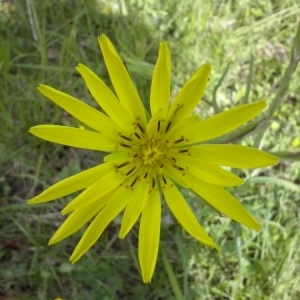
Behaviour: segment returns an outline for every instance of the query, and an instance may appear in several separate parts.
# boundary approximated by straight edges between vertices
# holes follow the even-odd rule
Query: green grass
[[[200,222],[222,247],[220,254],[200,244],[185,234],[164,206],[161,239],[161,249],[153,282],[147,286],[141,283],[137,257],[137,228],[124,240],[117,239],[120,219],[114,221],[91,250],[75,265],[69,264],[68,259],[79,238],[79,233],[54,246],[48,247],[46,243],[63,220],[59,211],[71,197],[40,206],[27,206],[26,200],[56,182],[102,161],[102,153],[79,150],[44,142],[27,133],[30,126],[46,123],[79,125],[69,115],[53,105],[36,91],[37,84],[43,83],[53,86],[96,106],[75,69],[78,62],[83,63],[90,67],[110,85],[97,42],[97,36],[103,32],[112,39],[131,72],[143,101],[147,107],[151,74],[156,58],[159,41],[166,40],[171,48],[173,63],[173,96],[202,62],[209,61],[213,66],[213,72],[207,92],[197,112],[204,117],[234,105],[266,98],[269,104],[276,98],[284,72],[288,64],[292,45],[299,21],[300,7],[297,0],[273,1],[184,1],[176,0],[158,1],[116,0],[112,1],[30,0],[0,1],[0,246],[0,299],[52,299],[59,297],[66,299],[209,299],[251,299],[280,299],[287,300],[300,298],[300,233],[299,228],[300,180],[299,155],[292,156],[290,152],[299,152],[299,147],[291,144],[300,134],[299,68],[293,75],[287,92],[282,95],[280,105],[269,121],[271,126],[265,131],[243,138],[242,143],[257,146],[268,151],[289,151],[275,168],[239,173],[248,180],[241,188],[231,190],[264,225],[259,233],[244,228],[217,214],[192,195],[186,195]],[[219,82],[228,65],[226,76]]]

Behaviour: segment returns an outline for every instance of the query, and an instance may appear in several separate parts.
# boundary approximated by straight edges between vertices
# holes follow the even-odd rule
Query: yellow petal
[[[137,183],[135,188],[132,192],[131,198],[128,200],[128,204],[124,213],[123,219],[122,220],[121,227],[119,235],[120,238],[124,238],[131,229],[135,223],[144,207],[148,199],[149,183],[145,182],[145,180],[142,180]]]
[[[82,64],[79,64],[77,68],[76,68],[83,78],[90,92],[95,99],[98,103],[103,109],[119,127],[127,133],[131,134],[133,130],[132,124],[133,120],[128,114],[119,101],[113,93],[98,76],[94,73],[88,68]]]
[[[192,189],[202,198],[206,201],[212,206],[223,214],[240,223],[246,226],[255,230],[260,230],[261,226],[257,220],[241,205],[237,199],[233,197],[230,193],[221,187],[214,185],[208,183],[200,180],[194,177],[193,179],[193,185]]]
[[[27,201],[30,204],[36,204],[51,201],[57,199],[75,192],[92,185],[107,173],[112,167],[110,163],[105,163],[79,173],[56,183],[38,195]]]
[[[200,120],[199,116],[195,115],[185,118],[177,120],[179,121],[173,122],[171,120],[171,124],[169,125],[169,129],[165,135],[165,139],[171,141],[178,138],[179,136],[183,136],[186,132],[190,132],[192,130],[198,125]],[[165,125],[168,126],[168,125],[169,124]]]
[[[110,40],[104,35],[99,36],[99,42],[100,46],[108,72],[116,93],[122,104],[129,112],[135,120],[139,118],[142,126],[146,126],[146,119],[145,110],[131,79],[122,61]]]
[[[150,139],[154,139],[158,137],[164,125],[162,121],[163,117],[164,110],[163,108],[159,108],[159,109],[155,115],[151,117],[151,118],[147,124],[146,129],[147,134],[149,138]],[[159,124],[158,126],[158,122],[160,122]]]
[[[173,120],[174,123],[176,120],[187,117],[193,110],[201,99],[203,95],[207,85],[209,78],[211,70],[211,66],[208,64],[203,64],[196,72],[182,88],[179,92],[171,106],[168,115],[168,121]]]
[[[116,162],[114,163],[125,161],[131,161],[133,156],[133,154],[128,152],[121,151],[119,152],[114,152],[109,154],[105,156],[103,160],[106,162]]]
[[[83,129],[57,125],[39,125],[30,128],[29,132],[38,137],[45,140],[56,143],[69,146],[74,147],[85,149],[96,150],[107,152],[115,151],[116,144],[116,140],[101,133],[85,130]]]
[[[242,105],[239,106],[218,114],[210,118],[206,119],[202,121],[191,131],[185,134],[184,137],[188,139],[190,143],[199,142],[210,140],[221,136],[227,133],[236,129],[245,123],[257,116],[267,105],[266,101],[264,100],[258,102]]]
[[[71,262],[74,263],[83,255],[87,252],[90,247],[94,244],[108,225],[125,207],[127,203],[130,190],[122,186],[116,192],[106,205],[100,212],[97,216],[89,226],[83,235],[76,247],[70,259]]]
[[[220,249],[211,238],[207,234],[202,227],[201,227],[192,211],[190,209],[185,200],[177,188],[173,185],[174,186],[163,189],[164,196],[168,206],[178,221],[187,232],[192,236],[204,244],[215,248]]]
[[[243,146],[239,145],[221,144],[206,144],[204,145],[194,146],[190,148],[190,154],[194,157],[200,158],[200,159],[213,164],[232,167],[235,168],[257,168],[269,166],[277,164],[279,160],[278,158],[274,156],[260,150],[250,147]]]
[[[125,179],[121,175],[117,173],[114,170],[109,172],[99,180],[91,186],[86,189],[67,205],[62,211],[63,215],[76,209],[79,209],[85,206],[94,202],[98,199],[107,194],[119,186]]]
[[[168,47],[165,42],[161,42],[160,44],[158,58],[154,70],[152,78],[151,90],[150,95],[150,101],[151,115],[154,117],[161,108],[163,111],[161,115],[162,118],[165,119],[169,108],[170,98],[170,93],[171,71],[171,59]]]
[[[220,167],[196,158],[189,156],[181,155],[177,155],[176,158],[178,165],[183,166],[187,166],[188,170],[188,173],[192,174],[201,180],[206,182],[225,187],[236,186],[243,184],[243,180],[239,177],[225,170]]]
[[[190,188],[192,185],[189,179],[185,176],[185,172],[183,171],[179,171],[178,166],[174,165],[176,164],[172,165],[172,166],[166,163],[163,168],[164,171],[163,171],[166,176],[170,178],[177,183],[186,188]]]
[[[114,123],[110,118],[81,101],[67,94],[48,86],[40,84],[38,89],[42,94],[55,103],[64,109],[78,120],[82,122],[88,126],[100,132],[111,134],[116,132],[116,127]]]
[[[160,196],[158,190],[157,190],[150,193],[148,200],[142,212],[139,233],[139,242],[138,251],[139,259],[143,281],[145,283],[151,282],[155,267],[156,263],[159,246],[160,235],[161,213],[161,209]]]
[[[49,246],[60,241],[71,235],[77,231],[85,224],[95,216],[107,203],[111,198],[116,191],[113,191],[102,197],[93,203],[85,206],[80,209],[74,211],[64,222],[58,229],[51,238],[49,242]]]

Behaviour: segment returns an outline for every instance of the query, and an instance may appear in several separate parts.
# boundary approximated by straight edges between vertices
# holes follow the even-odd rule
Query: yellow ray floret
[[[165,42],[160,43],[158,58],[154,69],[153,78],[151,85],[150,101],[151,115],[154,116],[161,110],[161,117],[165,118],[168,112],[170,99],[170,93],[171,71],[171,59],[170,55],[169,50]],[[164,87],[162,90],[162,86]]]
[[[146,119],[145,110],[133,83],[129,75],[125,66],[111,42],[104,34],[99,37],[99,43],[109,74],[111,80],[117,95],[120,101],[132,116],[134,118],[139,117],[142,125],[146,125]]]
[[[139,259],[141,267],[141,271],[143,280],[146,283],[150,282],[153,275],[156,263],[159,245],[160,234],[161,214],[161,206],[160,195],[157,189],[156,191],[151,194],[142,212],[141,217],[139,236],[139,242],[138,251]],[[151,249],[151,251],[148,250]]]
[[[55,89],[51,87],[42,84],[37,88],[41,93],[56,104],[61,107],[73,116],[78,120],[97,131],[108,134],[116,134],[117,128],[112,120],[107,116],[99,111],[69,95]]]

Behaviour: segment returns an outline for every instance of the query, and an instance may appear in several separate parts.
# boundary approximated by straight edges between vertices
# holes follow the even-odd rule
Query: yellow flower
[[[90,92],[106,114],[102,113],[71,96],[45,85],[37,87],[41,93],[86,125],[85,129],[65,126],[49,125],[41,125],[30,128],[30,132],[39,138],[56,143],[81,148],[109,152],[102,164],[58,182],[27,202],[33,204],[52,201],[80,190],[84,190],[62,210],[63,214],[72,213],[51,238],[49,244],[54,244],[71,235],[89,221],[93,219],[75,249],[70,259],[74,263],[95,243],[109,223],[124,210],[119,237],[124,238],[140,217],[138,253],[143,282],[150,282],[154,272],[159,245],[161,214],[161,199],[164,199],[177,220],[189,234],[204,244],[218,249],[216,243],[206,234],[187,204],[178,187],[181,186],[194,192],[223,214],[242,224],[255,230],[260,230],[260,223],[224,188],[243,184],[242,179],[220,167],[249,168],[269,166],[277,163],[277,158],[256,149],[238,145],[198,144],[221,136],[235,129],[256,116],[266,107],[266,101],[242,105],[202,121],[196,115],[190,115],[204,93],[211,69],[209,64],[202,65],[180,91],[170,106],[171,61],[168,47],[163,41],[160,45],[158,59],[154,69],[151,87],[150,101],[151,117],[146,111],[123,63],[111,42],[106,36],[102,35],[98,39],[116,95],[86,66],[79,64],[77,70],[83,78]]]

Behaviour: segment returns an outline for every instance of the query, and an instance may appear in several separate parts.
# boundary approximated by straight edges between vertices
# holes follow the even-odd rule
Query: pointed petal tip
[[[258,232],[262,229],[262,226],[257,220],[256,223],[254,226],[253,225],[251,229],[252,229]]]
[[[75,67],[77,71],[82,68],[88,68],[83,64],[81,63],[77,63],[79,64]]]
[[[28,129],[28,132],[33,135],[36,136],[37,136],[36,131],[36,129],[37,131],[39,127],[43,125],[35,125],[37,126],[33,126]]]
[[[280,158],[272,155],[270,155],[270,166],[272,166],[276,165],[280,162]]]
[[[52,236],[48,242],[48,246],[54,245],[55,244],[61,241],[65,238],[66,238],[66,236],[64,237],[61,236],[61,234],[57,234],[58,231],[56,231]]]
[[[100,39],[108,39],[108,38],[105,34],[101,34],[97,37]]]
[[[234,221],[239,223],[240,223],[240,224],[245,226],[250,229],[254,230],[258,232],[262,229],[262,225],[251,215],[250,215],[252,220],[247,220],[247,222],[243,223],[245,222],[239,221]]]
[[[267,100],[266,99],[262,99],[262,100],[257,101],[257,103],[264,103],[262,104],[267,105]]]
[[[43,95],[48,98],[50,97],[47,96],[47,92],[51,92],[55,89],[50,86],[43,84],[39,84],[37,88],[38,91]]]
[[[38,84],[37,88],[39,92],[43,93],[42,92],[42,90],[47,88],[50,87],[44,84]]]
[[[74,264],[87,252],[82,253],[78,253],[74,252],[76,251],[76,247],[70,258],[69,257],[69,261],[73,264]]]
[[[159,51],[161,51],[161,50],[165,51],[165,52],[169,50],[167,43],[165,41],[161,41],[159,47]]]
[[[199,68],[201,69],[207,73],[208,73],[208,75],[209,77],[212,69],[212,67],[210,63],[209,63],[205,63]]]
[[[36,196],[28,200],[27,199],[27,204],[32,205],[39,204],[45,201],[42,201],[40,196],[42,195],[40,194]]]
[[[244,181],[241,177],[240,180],[238,182],[237,186],[243,185],[244,183]]]
[[[52,236],[48,242],[48,246],[50,246],[56,243],[54,236]]]
[[[43,88],[47,88],[48,86],[44,84],[38,84],[37,88],[39,89]]]
[[[211,247],[215,249],[219,252],[221,251],[221,250],[220,246],[211,239],[210,241],[206,241],[204,244],[207,246]]]
[[[252,103],[246,104],[243,105],[250,105],[250,106],[254,105],[259,106],[260,111],[267,107],[267,100],[263,99],[263,100],[256,101]]]
[[[213,248],[215,248],[219,253],[221,250],[221,249],[219,245],[215,244],[214,244]]]
[[[207,62],[203,64],[203,68],[204,67],[210,70],[212,69],[212,65],[209,63]]]
[[[125,238],[129,231],[128,230],[126,231],[125,232],[124,227],[122,231],[122,226],[119,233],[119,237],[118,235],[119,239],[123,239],[121,240],[125,239]]]
[[[53,126],[50,124],[51,125],[47,124],[42,124],[44,125],[38,125],[30,127],[28,131],[32,134],[35,135],[36,135],[36,131],[40,129],[41,128],[45,128],[45,126]]]
[[[67,207],[69,206],[66,206],[61,212],[62,216],[63,216],[72,211],[73,210]]]
[[[151,278],[144,278],[142,279],[144,284],[150,284],[151,282]]]
[[[98,36],[98,41],[100,44],[110,42],[109,38],[107,36],[103,34],[99,35],[101,36]]]
[[[202,84],[204,84],[204,88],[209,80],[211,72],[212,66],[208,63],[204,63],[204,64],[200,66],[190,79],[190,81],[201,80]],[[199,102],[199,99],[198,100]]]
[[[78,259],[74,259],[73,255],[73,253],[69,259],[69,261],[73,264],[75,264],[77,260]]]
[[[69,259],[69,261],[73,264],[74,264],[78,261],[81,256],[78,256],[77,252],[76,254],[76,247]]]
[[[220,246],[211,239],[209,240],[205,239],[207,240],[200,239],[202,240],[198,239],[197,239],[199,242],[208,247],[216,249],[219,253],[221,250]]]

